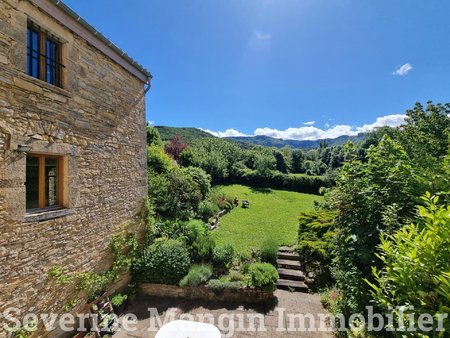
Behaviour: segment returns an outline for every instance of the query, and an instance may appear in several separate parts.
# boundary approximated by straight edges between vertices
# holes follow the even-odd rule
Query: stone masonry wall
[[[36,313],[61,312],[63,306],[71,296],[70,288],[58,286],[46,276],[48,271],[54,265],[62,265],[67,272],[98,271],[108,264],[108,245],[111,235],[120,224],[135,217],[143,197],[147,194],[146,176],[145,117],[144,84],[93,47],[25,0],[0,0],[0,313],[7,308],[13,306],[25,311],[32,307]],[[30,144],[33,151],[67,156],[67,208],[73,212],[66,216],[43,222],[29,222],[25,221],[25,155],[16,151],[18,144]],[[64,41],[64,89],[58,88],[26,75],[26,34],[28,18]]]

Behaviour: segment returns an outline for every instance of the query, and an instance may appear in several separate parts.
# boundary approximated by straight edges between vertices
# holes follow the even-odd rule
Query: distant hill
[[[274,138],[267,136],[263,136],[233,137],[228,137],[227,139],[235,141],[235,142],[251,144],[270,147],[282,148],[288,146],[292,148],[303,149],[310,149],[319,147],[321,141],[326,141],[329,146],[341,145],[351,141],[355,143],[362,141],[366,135],[363,132],[355,136],[341,136],[333,139],[313,140],[315,141],[307,140],[300,141],[298,140],[287,140]]]
[[[288,146],[295,149],[310,149],[319,147],[321,140],[313,140],[315,141],[305,140],[301,141],[275,138],[259,135],[261,136],[232,137],[228,137],[224,139],[236,142],[246,147],[253,145],[281,148]],[[187,127],[154,126],[159,131],[162,141],[168,141],[175,135],[179,135],[188,143],[201,138],[213,138],[215,136],[200,129]],[[350,140],[355,143],[362,141],[365,136],[364,132],[354,136],[342,136],[332,139],[324,139],[328,144],[330,146],[341,145],[346,143]]]
[[[190,143],[195,140],[201,138],[209,138],[216,137],[211,134],[202,130],[196,128],[186,127],[179,127],[159,126],[155,126],[159,133],[162,140],[167,141],[171,139],[174,135],[178,135],[182,137],[182,139],[188,143]]]

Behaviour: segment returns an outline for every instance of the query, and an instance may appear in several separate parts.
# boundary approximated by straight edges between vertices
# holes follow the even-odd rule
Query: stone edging
[[[197,300],[232,302],[247,303],[264,303],[273,300],[274,296],[273,292],[269,291],[264,291],[247,288],[236,290],[225,289],[219,293],[215,293],[210,289],[204,286],[196,287],[187,286],[185,287],[181,287],[173,285],[159,284],[143,283],[139,285],[139,292],[143,295],[158,297],[177,298]]]

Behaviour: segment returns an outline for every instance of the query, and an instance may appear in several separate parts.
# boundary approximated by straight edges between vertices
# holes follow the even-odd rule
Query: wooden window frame
[[[39,39],[38,43],[39,47],[38,54],[38,76],[37,78],[45,82],[63,89],[63,76],[65,67],[63,63],[63,44],[58,38],[44,30],[37,25],[30,21],[28,21],[27,28],[27,35],[29,29],[38,33]],[[48,82],[46,77],[47,71],[47,52],[46,43],[48,39],[57,45],[57,55],[55,56],[55,60],[51,61],[55,63],[55,70],[56,74],[55,79],[55,83]],[[29,42],[27,38],[27,48]],[[29,62],[27,54],[27,63]],[[32,74],[27,74],[29,75],[34,77]]]
[[[27,209],[27,211],[31,211],[44,209],[51,208],[65,208],[66,206],[65,188],[66,176],[66,157],[64,156],[49,154],[43,154],[29,153],[26,157],[37,157],[38,159],[38,202],[38,209]],[[46,206],[45,175],[45,159],[48,158],[57,159],[56,175],[57,179],[57,200],[55,205],[51,206]]]

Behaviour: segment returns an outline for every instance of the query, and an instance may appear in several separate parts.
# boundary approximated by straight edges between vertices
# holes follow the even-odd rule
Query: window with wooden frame
[[[27,36],[27,74],[34,77],[56,86],[62,87],[62,77],[64,65],[62,63],[62,44],[58,38],[43,30],[33,23],[29,21],[28,25]]]
[[[26,160],[26,207],[27,211],[38,209],[43,209],[47,208],[51,209],[56,208],[60,208],[64,206],[64,157],[62,156],[45,155],[37,154],[28,154]]]

